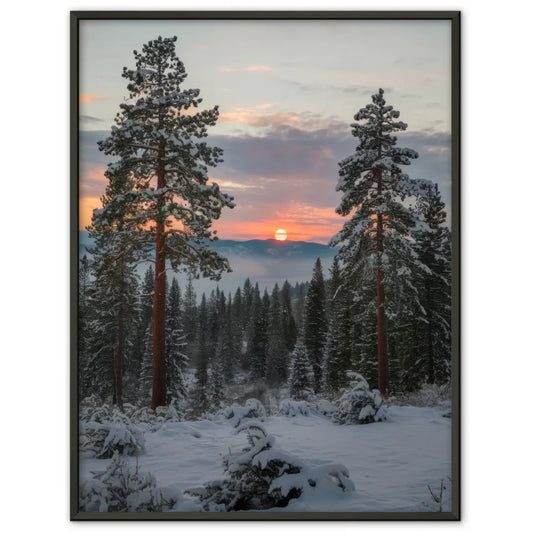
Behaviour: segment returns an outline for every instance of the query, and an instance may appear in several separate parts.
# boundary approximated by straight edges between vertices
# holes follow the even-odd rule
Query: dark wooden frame
[[[460,12],[456,11],[183,11],[72,11],[70,15],[70,171],[71,178],[70,203],[70,354],[70,520],[298,520],[311,520],[422,521],[460,521],[461,493],[460,435],[461,431],[460,332],[460,235],[460,95],[461,85]],[[229,19],[294,20],[451,20],[452,92],[452,250],[452,511],[447,513],[425,512],[317,512],[177,513],[117,513],[80,512],[78,508],[79,499],[78,410],[78,303],[79,233],[78,229],[79,203],[79,21],[88,19],[115,20],[202,19],[219,20]]]

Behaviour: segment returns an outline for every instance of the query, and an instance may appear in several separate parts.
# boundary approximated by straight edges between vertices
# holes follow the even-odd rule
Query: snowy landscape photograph
[[[72,519],[287,520],[312,519],[459,520],[459,151],[459,14],[455,12],[415,13],[289,14],[132,13],[130,17],[103,11],[71,13],[73,121],[74,266],[75,348],[72,357]]]

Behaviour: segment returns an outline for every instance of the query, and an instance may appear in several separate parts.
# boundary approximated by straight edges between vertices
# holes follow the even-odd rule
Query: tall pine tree
[[[289,381],[289,389],[291,398],[298,400],[307,400],[313,394],[314,373],[308,357],[306,349],[301,340],[298,340],[291,355],[291,359]]]
[[[197,307],[196,292],[195,292],[191,275],[189,274],[183,298],[183,314],[182,325],[185,343],[184,349],[186,354],[190,357],[194,354],[197,330]]]
[[[113,204],[131,189],[132,181],[128,173],[121,168],[112,172],[102,200],[103,209],[94,211],[91,224],[87,229],[96,246],[91,249],[94,282],[91,294],[93,315],[90,344],[96,359],[100,360],[103,369],[107,364],[101,358],[107,359],[110,369],[109,380],[112,386],[113,402],[121,406],[123,402],[123,381],[126,353],[136,316],[136,294],[138,281],[134,266],[140,257],[139,250],[135,247],[129,247],[129,234],[132,230],[131,218],[133,214],[131,207],[125,208],[123,212],[124,218],[109,219],[100,214],[108,208],[112,210]],[[96,375],[97,386],[103,386],[108,380],[101,373]],[[93,369],[87,367],[86,372],[91,373]],[[95,369],[100,365],[95,362]]]
[[[168,296],[167,309],[168,311],[166,316],[167,328],[166,348],[167,352],[166,360],[167,374],[167,404],[172,401],[179,402],[185,399],[186,394],[184,373],[188,363],[188,358],[184,351],[185,343],[186,343],[181,325],[183,323],[182,316],[182,309],[181,292],[176,278],[173,278]]]
[[[371,249],[367,258],[374,268],[377,287],[377,329],[378,389],[384,394],[388,388],[388,371],[385,314],[385,274],[388,254],[394,249],[406,248],[410,243],[404,238],[415,225],[416,215],[413,209],[405,206],[403,200],[415,191],[415,184],[401,169],[399,165],[407,165],[419,155],[412,149],[396,147],[397,139],[392,133],[407,129],[407,124],[398,120],[399,112],[385,102],[383,89],[379,89],[378,93],[372,96],[372,102],[357,112],[354,117],[356,122],[352,124],[352,133],[359,141],[354,154],[340,162],[339,179],[337,190],[344,194],[336,212],[343,216],[351,216],[340,232],[332,238],[330,245],[341,245],[339,256],[344,266],[353,264],[354,257],[360,250],[360,243],[363,233],[371,237]]]
[[[198,331],[196,358],[196,379],[197,383],[196,400],[197,409],[201,412],[205,412],[208,408],[208,385],[209,351],[208,311],[208,304],[204,293],[199,307],[198,318],[198,324],[197,333]]]
[[[88,379],[92,382],[89,389],[104,397],[108,390],[112,392],[112,402],[122,408],[123,402],[123,381],[125,361],[128,343],[135,321],[137,309],[136,303],[137,279],[134,266],[128,256],[119,254],[122,248],[119,232],[90,230],[96,246],[91,251],[93,257],[92,268],[94,280],[89,291],[89,299],[92,310],[92,316],[89,325],[90,332],[88,341],[91,355],[86,361],[86,366],[82,369],[83,373],[82,382]]]
[[[251,308],[251,316],[248,335],[249,341],[247,351],[248,366],[253,377],[259,379],[265,377],[265,366],[268,322],[269,304],[269,300],[266,291],[262,300],[258,285],[256,284],[253,290],[253,294]]]
[[[218,118],[218,107],[192,112],[201,102],[198,89],[181,89],[186,76],[184,65],[176,55],[175,46],[176,38],[158,38],[144,45],[141,52],[134,51],[135,69],[124,68],[122,76],[128,81],[129,100],[121,105],[109,137],[98,144],[101,151],[117,160],[109,165],[106,175],[112,181],[118,174],[126,174],[130,181],[130,188],[94,214],[105,222],[128,219],[128,247],[144,252],[145,257],[155,250],[155,280],[153,310],[153,366],[152,409],[166,403],[165,331],[165,305],[167,260],[174,270],[183,269],[214,279],[219,279],[221,274],[229,268],[227,261],[206,246],[205,242],[216,237],[210,229],[213,221],[219,218],[223,207],[233,207],[232,198],[222,193],[216,183],[208,184],[207,167],[221,163],[222,149],[208,146],[202,139],[207,136],[207,127],[215,125]]]
[[[297,329],[296,324],[292,310],[291,299],[291,287],[288,281],[286,280],[283,285],[280,294],[281,316],[281,324],[283,335],[284,344],[289,352],[293,350],[296,343],[297,333]]]
[[[265,377],[268,384],[272,386],[279,386],[286,380],[288,371],[288,351],[283,335],[282,307],[280,300],[280,295],[278,285],[276,284],[271,294],[268,321],[267,338],[267,342],[265,354]]]
[[[303,339],[314,373],[314,388],[315,392],[319,392],[322,382],[322,368],[328,325],[326,311],[326,288],[320,259],[318,258],[315,264],[311,281],[307,293],[305,303],[304,332]]]
[[[419,330],[420,338],[422,373],[428,383],[444,383],[450,378],[451,364],[451,242],[449,229],[445,226],[446,218],[445,204],[442,200],[437,184],[429,183],[422,186],[422,191],[417,203],[417,208],[428,228],[415,232],[415,247],[420,259],[428,269],[423,274],[419,283],[420,298],[424,311],[424,326]]]

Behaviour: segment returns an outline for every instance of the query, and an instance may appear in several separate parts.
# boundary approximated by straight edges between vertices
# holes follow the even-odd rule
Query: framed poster
[[[271,520],[459,520],[459,73],[460,20],[458,12],[94,12],[71,12],[72,274],[71,519],[76,520]]]

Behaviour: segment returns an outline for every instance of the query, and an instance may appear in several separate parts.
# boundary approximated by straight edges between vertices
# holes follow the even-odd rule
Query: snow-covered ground
[[[440,507],[432,500],[428,487],[438,496],[442,479],[445,486],[442,511],[450,511],[451,493],[451,420],[443,415],[447,411],[441,408],[399,406],[390,408],[388,421],[365,425],[336,425],[328,418],[318,415],[289,417],[283,416],[267,417],[263,425],[276,439],[275,446],[293,454],[313,466],[335,463],[347,466],[356,491],[343,493],[337,490],[327,492],[308,490],[301,498],[292,500],[286,508],[271,509],[277,511],[383,512],[405,512],[438,511]],[[140,469],[153,473],[159,486],[172,486],[182,491],[224,476],[221,457],[232,450],[241,450],[244,435],[236,436],[231,420],[221,419],[183,422],[167,422],[156,431],[145,433],[146,453],[138,457]],[[80,462],[80,482],[91,478],[91,471],[103,471],[110,460],[81,457]],[[197,509],[190,498],[175,509],[182,511]],[[137,459],[130,456],[129,461],[134,465]]]

